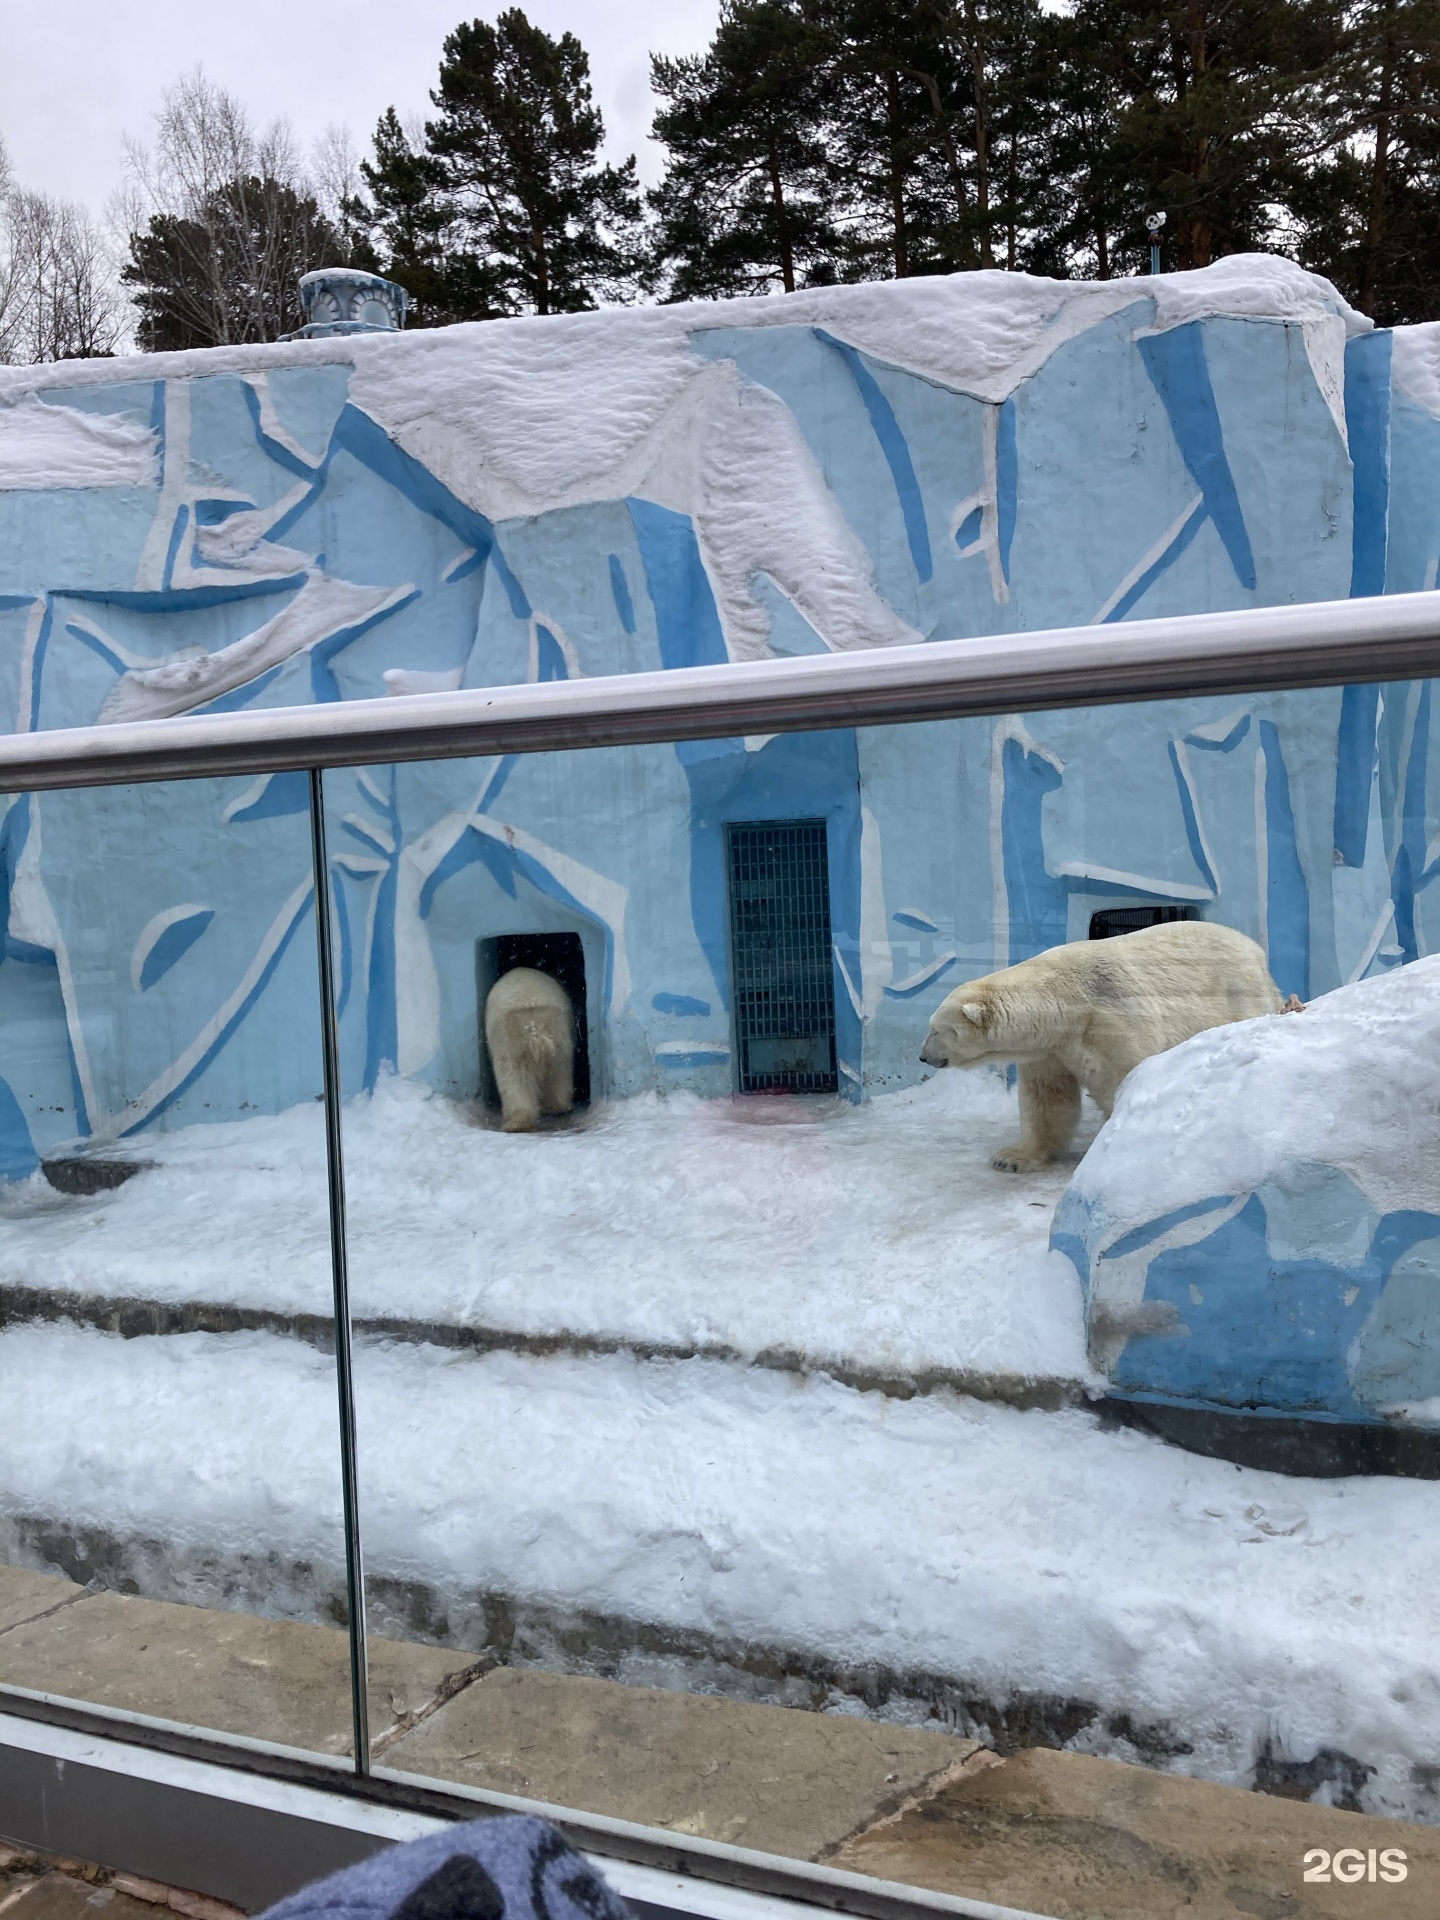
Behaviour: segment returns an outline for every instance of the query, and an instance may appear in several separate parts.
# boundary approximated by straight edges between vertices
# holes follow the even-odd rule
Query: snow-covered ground
[[[464,1351],[370,1340],[357,1350],[364,1536],[370,1574],[430,1590],[457,1621],[486,1593],[561,1619],[595,1614],[723,1645],[778,1647],[796,1664],[930,1676],[998,1706],[1017,1693],[1096,1705],[1080,1745],[1135,1757],[1115,1718],[1173,1746],[1171,1766],[1244,1783],[1265,1740],[1298,1760],[1332,1748],[1377,1769],[1364,1795],[1373,1810],[1436,1817],[1429,1778],[1440,1755],[1440,1484],[1388,1479],[1300,1481],[1191,1456],[1136,1433],[1102,1431],[1090,1411],[1026,1412],[945,1391],[901,1401],[824,1375],[739,1364],[764,1349],[792,1349],[813,1368],[970,1372],[1087,1381],[1078,1280],[1045,1239],[1071,1165],[1017,1179],[988,1166],[1015,1123],[1013,1097],[993,1075],[952,1073],[857,1109],[842,1103],[637,1097],[532,1136],[503,1136],[483,1117],[394,1080],[345,1110],[356,1313],[729,1350],[738,1360]],[[36,1522],[158,1549],[176,1596],[302,1612],[342,1582],[333,1362],[300,1342],[261,1332],[124,1340],[63,1323],[0,1333],[0,1549],[33,1557]],[[324,1313],[330,1297],[321,1111],[148,1137],[128,1150],[159,1163],[117,1190],[81,1200],[29,1181],[0,1200],[0,1284]],[[901,1686],[887,1712],[920,1715],[920,1695]]]
[[[1076,1160],[1024,1178],[992,1170],[989,1155],[1016,1132],[1015,1098],[995,1074],[947,1072],[916,1088],[865,1103],[637,1096],[533,1136],[503,1135],[484,1117],[395,1079],[345,1109],[352,1302],[355,1315],[602,1336],[643,1344],[794,1350],[812,1364],[895,1372],[940,1369],[1033,1379],[1088,1380],[1079,1286],[1068,1260],[1046,1250],[1051,1215]],[[128,1151],[160,1163],[118,1189],[85,1198],[59,1196],[38,1176],[0,1196],[0,1283],[168,1301],[200,1300],[294,1312],[328,1312],[330,1283],[321,1108],[309,1105],[278,1116],[145,1136]]]
[[[1334,1747],[1379,1769],[1365,1792],[1372,1809],[1434,1816],[1424,1771],[1440,1757],[1440,1635],[1435,1631],[1440,1485],[1397,1479],[1301,1481],[1191,1456],[1133,1432],[1103,1433],[1088,1411],[1028,1412],[940,1393],[905,1401],[716,1361],[646,1362],[627,1356],[478,1357],[389,1345],[360,1351],[358,1380],[363,1522],[368,1571],[452,1591],[485,1589],[854,1663],[951,1676],[993,1701],[1019,1690],[1084,1699],[1190,1744],[1174,1767],[1243,1782],[1264,1739],[1300,1759]],[[241,1544],[256,1564],[307,1559],[340,1581],[333,1370],[324,1355],[263,1333],[133,1340],[62,1326],[13,1328],[0,1337],[0,1403],[7,1409],[0,1510],[53,1515],[227,1561]],[[1124,1741],[1095,1729],[1081,1743],[1127,1754]]]

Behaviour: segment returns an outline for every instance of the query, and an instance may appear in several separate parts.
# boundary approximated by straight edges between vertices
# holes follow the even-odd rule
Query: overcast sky
[[[0,0],[0,129],[19,183],[101,208],[119,180],[125,134],[147,141],[162,87],[199,62],[211,78],[241,96],[257,122],[286,116],[307,146],[330,122],[348,123],[362,150],[386,105],[406,114],[426,112],[444,35],[461,20],[475,15],[459,0],[145,0]],[[648,84],[648,53],[700,50],[717,18],[716,0],[524,0],[530,17],[552,33],[573,30],[587,49],[612,155],[636,152],[644,179],[655,179],[656,151],[645,142],[653,107]],[[475,9],[493,19],[497,7]]]

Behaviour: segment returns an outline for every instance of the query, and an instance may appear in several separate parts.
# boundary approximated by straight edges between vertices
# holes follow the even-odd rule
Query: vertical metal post
[[[1146,216],[1145,224],[1150,240],[1150,272],[1152,276],[1160,274],[1162,270],[1161,259],[1161,236],[1167,220],[1166,213],[1162,210],[1157,210]]]
[[[346,1564],[355,1771],[360,1778],[369,1776],[368,1685],[365,1605],[358,1498],[356,1430],[348,1278],[344,1167],[341,1122],[341,1084],[335,1000],[329,877],[322,769],[312,767],[308,773],[320,1003],[335,1347]]]

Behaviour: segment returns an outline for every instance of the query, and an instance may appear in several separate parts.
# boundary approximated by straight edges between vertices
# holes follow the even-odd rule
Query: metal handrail
[[[1440,673],[1440,591],[941,641],[825,657],[738,663],[565,681],[33,732],[0,737],[0,790],[18,791],[646,743],[946,719],[1008,712],[1431,677]]]

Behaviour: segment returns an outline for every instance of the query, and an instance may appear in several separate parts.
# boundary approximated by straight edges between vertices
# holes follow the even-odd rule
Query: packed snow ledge
[[[899,1402],[836,1383],[705,1361],[643,1362],[628,1356],[472,1356],[390,1344],[357,1352],[360,1495],[367,1570],[379,1593],[410,1581],[430,1595],[424,1617],[462,1632],[488,1596],[509,1596],[512,1621],[547,1613],[559,1634],[517,1633],[510,1660],[585,1668],[585,1644],[618,1679],[744,1688],[744,1670],[717,1675],[641,1657],[643,1635],[597,1634],[593,1622],[640,1622],[714,1646],[783,1652],[782,1670],[817,1674],[832,1710],[859,1711],[865,1674],[897,1677],[880,1712],[933,1727],[932,1712],[1021,1695],[1067,1708],[1072,1744],[1244,1785],[1267,1740],[1282,1757],[1353,1757],[1367,1809],[1433,1819],[1440,1694],[1434,1599],[1440,1484],[1394,1479],[1305,1481],[1192,1456],[1134,1432],[1104,1432],[1089,1411],[1028,1412],[941,1393]],[[295,1341],[254,1333],[129,1340],[60,1325],[12,1328],[0,1338],[0,1400],[9,1415],[0,1468],[0,1544],[12,1560],[65,1533],[140,1543],[134,1567],[159,1597],[314,1614],[343,1589],[333,1361]]]
[[[1024,1179],[991,1170],[989,1156],[1017,1130],[1015,1099],[996,1075],[951,1073],[862,1105],[810,1100],[715,1101],[677,1093],[610,1103],[536,1135],[502,1135],[487,1117],[392,1078],[344,1112],[352,1306],[356,1317],[597,1337],[642,1348],[730,1349],[742,1357],[788,1349],[802,1366],[892,1374],[941,1373],[1088,1382],[1080,1289],[1070,1262],[1046,1249],[1051,1215],[1079,1155]],[[0,1193],[0,1284],[124,1299],[190,1301],[326,1315],[331,1301],[322,1108],[315,1103],[281,1115],[144,1136],[124,1150],[155,1164],[120,1188],[85,1198],[57,1195],[40,1175]],[[1078,1146],[1090,1139],[1099,1117],[1089,1113]]]

